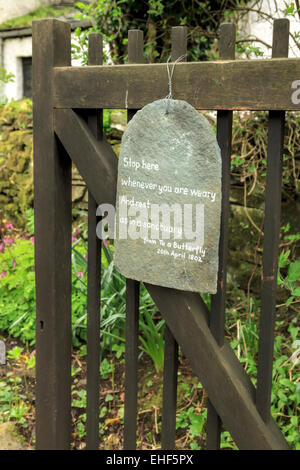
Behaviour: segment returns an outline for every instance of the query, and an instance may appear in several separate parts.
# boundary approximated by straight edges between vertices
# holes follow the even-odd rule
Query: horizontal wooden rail
[[[204,62],[178,63],[174,75],[173,96],[177,99],[184,99],[197,109],[230,110],[300,110],[300,88],[299,84],[300,76],[300,59],[277,59],[245,60],[232,60]],[[120,108],[139,109],[148,103],[166,97],[168,90],[168,85],[166,64],[128,64],[115,66],[67,67],[54,67],[54,91],[53,104],[55,108]]]
[[[152,285],[146,285],[149,292],[167,322],[169,328],[206,390],[214,407],[237,444],[242,449],[284,449],[288,448],[287,444],[273,418],[266,424],[255,407],[255,390],[250,380],[233,351],[227,342],[220,348],[209,329],[208,320],[209,313],[199,294],[184,292]],[[77,163],[79,168],[87,156],[82,149],[88,149],[88,161],[93,163],[86,166],[84,177],[88,186],[93,188],[93,195],[98,203],[103,202],[103,190],[100,178],[98,185],[94,184],[95,174],[100,175],[107,170],[107,145],[104,141],[98,142],[91,131],[80,117],[72,110],[56,110],[54,122],[55,131],[73,161]],[[110,171],[106,174],[112,178],[117,176],[117,158],[112,151]],[[116,184],[110,184],[105,187],[106,195],[108,202],[115,199]],[[70,140],[70,129],[73,129],[73,138]]]

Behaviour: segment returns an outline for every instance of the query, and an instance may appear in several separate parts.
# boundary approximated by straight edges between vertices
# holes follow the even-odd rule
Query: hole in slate
[[[43,330],[44,328],[44,321],[40,321],[40,329]]]

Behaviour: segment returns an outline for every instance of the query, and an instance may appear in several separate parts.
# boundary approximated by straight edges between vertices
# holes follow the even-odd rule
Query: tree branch
[[[253,42],[257,42],[262,44],[268,48],[271,49],[272,47],[271,45],[260,39],[256,37],[254,38],[248,38],[236,40],[236,44],[239,43]]]

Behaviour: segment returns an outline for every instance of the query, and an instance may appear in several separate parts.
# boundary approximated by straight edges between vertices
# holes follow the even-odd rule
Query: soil
[[[149,357],[143,356],[139,362],[139,373],[138,394],[137,449],[159,449],[161,440],[161,420],[163,380],[162,373],[157,373]],[[106,358],[113,371],[101,378],[99,399],[100,415],[100,449],[117,450],[123,448],[123,436],[124,422],[123,418],[124,402],[124,361],[108,356]],[[26,397],[25,403],[28,407],[23,423],[15,423],[14,432],[18,432],[23,442],[23,446],[28,449],[34,449],[35,443],[35,398],[34,394],[35,380],[34,368],[29,370],[25,365],[26,358],[31,357],[35,354],[34,348],[27,348],[17,340],[1,335],[6,344],[7,352],[16,346],[24,347],[24,352],[18,360],[8,359],[6,365],[0,367],[0,381],[7,381],[7,373],[12,373],[12,377],[18,377],[22,380],[18,383],[18,395]],[[80,402],[78,393],[83,392],[86,386],[86,357],[81,357],[79,349],[74,349],[72,355],[72,366],[74,373],[72,379],[73,404],[72,409],[72,449],[85,449],[85,399]],[[198,381],[186,360],[182,356],[179,359],[177,412],[188,410],[192,405],[197,413],[201,413],[205,407],[206,395],[204,390],[198,386]],[[176,440],[176,449],[188,449],[187,443],[189,436],[186,429],[177,429]],[[200,448],[204,447],[203,438],[197,436],[194,440]]]

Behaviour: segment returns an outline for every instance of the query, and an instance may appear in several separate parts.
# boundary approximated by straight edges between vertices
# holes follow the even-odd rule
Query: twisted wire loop
[[[171,59],[171,57],[170,55],[167,61],[167,65],[168,83],[169,92],[165,99],[166,99],[166,105],[165,114],[167,115],[169,114],[169,110],[170,100],[174,99],[173,98],[172,93],[172,80],[175,67],[178,62],[184,59],[187,55],[188,54],[184,54],[177,58],[173,64],[171,71],[170,70],[169,63]]]

